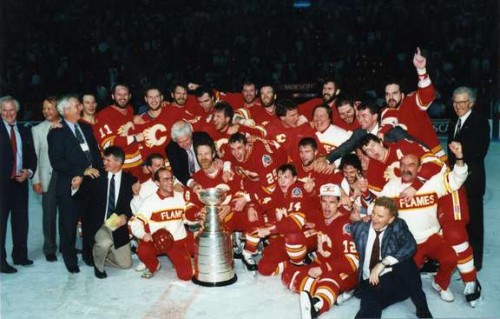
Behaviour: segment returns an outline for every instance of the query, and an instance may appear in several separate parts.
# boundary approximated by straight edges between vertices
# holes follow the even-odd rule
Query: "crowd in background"
[[[243,80],[250,79],[258,83],[314,83],[327,73],[338,79],[343,90],[359,97],[382,98],[384,84],[393,77],[410,86],[416,79],[407,66],[416,45],[422,47],[429,61],[429,71],[438,91],[437,106],[430,114],[435,117],[449,117],[451,89],[463,83],[478,89],[479,104],[487,110],[498,99],[496,61],[498,53],[498,11],[496,1],[400,1],[396,0],[348,1],[310,1],[311,7],[299,9],[294,7],[292,0],[270,1],[258,0],[164,1],[142,0],[131,2],[105,0],[97,2],[52,0],[48,1],[12,1],[3,4],[5,71],[0,80],[1,92],[18,97],[26,110],[22,116],[25,120],[42,120],[35,107],[46,95],[72,91],[90,91],[96,93],[100,107],[106,104],[111,86],[120,78],[130,79],[135,105],[142,99],[142,88],[155,83],[166,90],[176,79],[210,84],[227,91],[238,91]]]

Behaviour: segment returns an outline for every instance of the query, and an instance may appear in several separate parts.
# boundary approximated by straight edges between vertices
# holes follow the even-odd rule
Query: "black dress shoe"
[[[94,266],[94,272],[96,277],[100,279],[108,278],[107,277],[107,275],[105,271],[102,272],[97,269],[98,268]]]
[[[422,309],[417,309],[416,314],[417,317],[420,318],[433,318],[432,314],[431,314],[429,309],[427,308],[420,308]]]
[[[17,269],[11,266],[7,263],[5,263],[0,266],[0,272],[8,274],[15,273],[17,272]]]
[[[72,267],[67,267],[68,271],[71,273],[79,273],[80,271],[79,267],[77,266],[70,266]]]
[[[54,262],[57,261],[57,258],[55,254],[47,254],[46,257],[46,261],[50,262]]]
[[[33,261],[28,259],[23,260],[19,261],[14,261],[14,265],[28,266],[33,264]]]

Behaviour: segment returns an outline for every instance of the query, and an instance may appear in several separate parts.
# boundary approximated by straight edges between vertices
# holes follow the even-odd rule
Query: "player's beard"
[[[200,162],[199,160],[200,167],[205,170],[211,169],[210,168],[212,164],[212,161],[210,160],[201,160]]]
[[[390,108],[398,108],[401,104],[402,100],[401,99],[398,103],[395,99],[390,99],[387,103]]]
[[[333,102],[335,100],[336,96],[335,94],[329,95],[331,94],[323,94],[323,99],[324,103],[329,104]]]
[[[271,106],[274,105],[275,101],[275,100],[272,96],[266,104],[265,100],[263,100],[261,101],[262,105],[262,106],[266,108]]]
[[[129,100],[125,100],[121,99],[119,100],[114,100],[114,104],[120,108],[123,109],[127,107],[128,105]]]

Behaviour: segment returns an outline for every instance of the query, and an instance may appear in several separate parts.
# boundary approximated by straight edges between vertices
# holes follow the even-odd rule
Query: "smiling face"
[[[45,119],[50,122],[54,122],[58,120],[59,119],[59,115],[56,108],[56,102],[54,101],[44,100],[43,103],[43,107],[42,112]]]
[[[173,191],[174,179],[172,173],[168,170],[163,170],[159,172],[158,177],[158,181],[155,182],[158,187],[159,187],[160,193],[164,196],[171,196],[173,195]]]
[[[17,112],[18,114],[14,101],[6,101],[2,103],[1,108],[1,114],[2,120],[6,122],[10,125],[12,125],[15,123],[17,116]]]
[[[319,107],[314,110],[313,118],[313,122],[317,131],[319,132],[323,132],[327,129],[331,122],[330,119],[328,112],[325,108],[321,107]]]
[[[373,228],[377,231],[381,230],[388,225],[394,221],[395,217],[391,215],[389,209],[385,207],[381,206],[375,205],[371,215],[371,223]]]
[[[242,93],[243,97],[245,103],[249,104],[253,103],[256,98],[257,94],[257,92],[256,88],[254,84],[247,84],[243,85]]]
[[[112,94],[112,98],[114,102],[115,105],[123,109],[127,107],[131,97],[131,95],[128,88],[125,86],[117,85],[119,86],[116,86],[115,90]]]
[[[155,89],[151,89],[146,92],[145,97],[144,97],[149,109],[153,111],[155,111],[161,108],[161,103],[163,100],[163,96],[159,90]]]
[[[353,106],[349,104],[343,104],[337,108],[338,110],[339,115],[340,119],[346,123],[347,124],[352,124],[356,118],[356,114],[355,110]]]
[[[172,99],[175,104],[179,106],[184,106],[187,100],[187,89],[181,86],[177,86],[171,94]]]
[[[408,154],[403,157],[400,161],[400,166],[402,181],[405,183],[412,183],[415,179],[421,168],[420,162],[417,156],[416,156],[412,154]]]
[[[334,82],[326,82],[323,86],[322,93],[323,101],[328,104],[332,102],[336,97],[336,93],[337,89]]]
[[[209,169],[211,166],[215,157],[215,155],[210,147],[206,145],[199,145],[196,150],[196,156],[201,168],[205,170]]]
[[[245,144],[239,141],[235,141],[237,142],[231,143],[229,144],[231,153],[234,158],[239,162],[243,162],[245,158],[248,148]]]
[[[473,103],[468,93],[458,93],[453,96],[453,107],[458,117],[460,117],[464,115],[472,109],[473,105]]]
[[[365,130],[370,131],[375,128],[375,127],[378,123],[378,115],[376,114],[372,114],[368,108],[362,110],[358,110],[357,115],[357,119],[359,123],[361,128]]]
[[[273,106],[276,100],[276,95],[273,88],[270,86],[265,86],[261,88],[260,92],[260,96],[263,108],[264,107],[269,107]]]

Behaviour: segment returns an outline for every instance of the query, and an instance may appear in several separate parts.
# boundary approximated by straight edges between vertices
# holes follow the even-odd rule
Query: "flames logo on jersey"
[[[303,196],[302,190],[298,187],[294,187],[296,188],[293,188],[292,193],[291,191],[292,198],[302,198]]]
[[[264,154],[262,157],[262,165],[263,163],[264,167],[267,167],[271,165],[273,161],[271,156],[268,154]]]
[[[166,142],[167,138],[166,134],[161,134],[164,135],[158,138],[157,137],[157,132],[163,132],[161,133],[167,132],[167,128],[162,124],[156,124],[148,128],[143,131],[144,136],[145,144],[148,148],[153,148],[151,147],[162,145]]]

